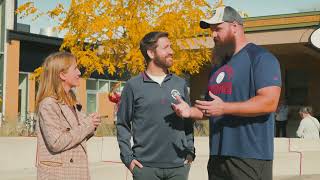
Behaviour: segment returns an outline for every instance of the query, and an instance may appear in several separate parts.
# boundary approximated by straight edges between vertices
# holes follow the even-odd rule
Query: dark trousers
[[[276,123],[276,137],[287,137],[286,128],[287,124],[287,120],[285,121],[275,121]]]
[[[272,180],[272,168],[273,160],[265,160],[247,159],[225,156],[210,156],[207,168],[209,180]]]
[[[138,168],[140,167],[135,166],[133,170],[133,180],[187,180],[190,168],[190,165],[188,164],[185,165],[180,167],[172,168],[156,168],[148,167],[144,166],[143,168]]]

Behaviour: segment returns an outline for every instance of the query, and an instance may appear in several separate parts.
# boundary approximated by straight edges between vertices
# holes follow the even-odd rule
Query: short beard
[[[166,58],[165,60],[166,56],[163,60],[156,54],[155,56],[154,63],[159,67],[167,69],[171,67],[173,65],[170,65],[166,64]]]
[[[223,41],[225,42],[215,43],[215,46],[212,51],[212,58],[211,60],[213,64],[217,65],[221,65],[221,66],[229,62],[233,55],[234,55],[235,49],[235,40],[234,36],[230,35]]]

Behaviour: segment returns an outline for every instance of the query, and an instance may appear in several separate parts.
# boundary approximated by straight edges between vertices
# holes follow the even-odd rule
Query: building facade
[[[7,54],[9,63],[6,68],[11,70],[6,72],[7,81],[6,86],[6,98],[4,103],[6,108],[5,117],[10,120],[19,119],[23,121],[35,112],[35,100],[37,88],[36,81],[32,77],[33,71],[42,64],[43,60],[50,54],[58,51],[63,40],[61,38],[53,37],[25,32],[21,32],[13,30],[8,30],[8,40]],[[109,78],[106,76],[102,77],[93,75],[91,78],[85,79],[81,79],[81,86],[75,90],[84,111],[88,113],[97,112],[102,116],[107,117],[106,120],[113,122],[114,116],[114,103],[110,102],[108,98],[109,91],[118,83],[122,83],[116,91],[121,91],[125,82],[119,81],[114,78]]]

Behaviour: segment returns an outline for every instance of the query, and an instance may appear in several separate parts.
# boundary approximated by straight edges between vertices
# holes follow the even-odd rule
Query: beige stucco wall
[[[105,116],[101,119],[104,121],[108,121],[108,123],[113,123],[114,115],[114,104],[108,100],[108,93],[98,93],[97,96],[97,110],[100,116]],[[80,86],[78,87],[76,91],[77,93],[77,97],[82,106],[82,111],[85,112],[86,112],[87,108],[87,96],[86,83],[86,79],[82,78],[81,78],[80,82]]]
[[[33,76],[30,74],[32,73],[28,74],[28,112],[33,113],[35,112],[35,102],[36,94],[35,90],[36,84],[36,80],[30,76]]]
[[[11,42],[7,44],[7,61],[5,69],[6,68],[7,69],[5,77],[6,77],[6,82],[5,87],[6,91],[5,100],[5,116],[6,120],[16,120],[18,113],[18,96],[19,76],[19,59],[20,55],[19,51],[20,47],[20,42],[15,40],[12,40]]]
[[[77,87],[76,94],[79,101],[82,106],[82,109],[85,113],[86,111],[86,104],[87,100],[86,95],[86,79],[81,78],[80,81],[80,85],[81,86]]]
[[[109,116],[102,119],[104,121],[106,121],[111,124],[114,122],[114,116],[115,104],[109,101],[108,97],[108,93],[106,92],[102,93],[98,93],[97,97],[98,105],[98,112],[100,115],[101,116]]]

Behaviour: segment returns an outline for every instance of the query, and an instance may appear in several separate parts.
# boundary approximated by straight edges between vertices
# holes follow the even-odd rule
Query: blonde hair
[[[67,72],[69,68],[73,63],[76,59],[76,57],[70,53],[66,52],[57,52],[49,55],[44,61],[42,65],[43,72],[41,74],[39,80],[39,87],[36,98],[36,111],[38,111],[39,105],[40,102],[47,97],[51,97],[57,99],[57,101],[61,103],[65,103],[70,106],[75,105],[77,102],[76,97],[73,91],[71,90],[67,94],[62,85],[62,81],[60,78],[60,72]]]

